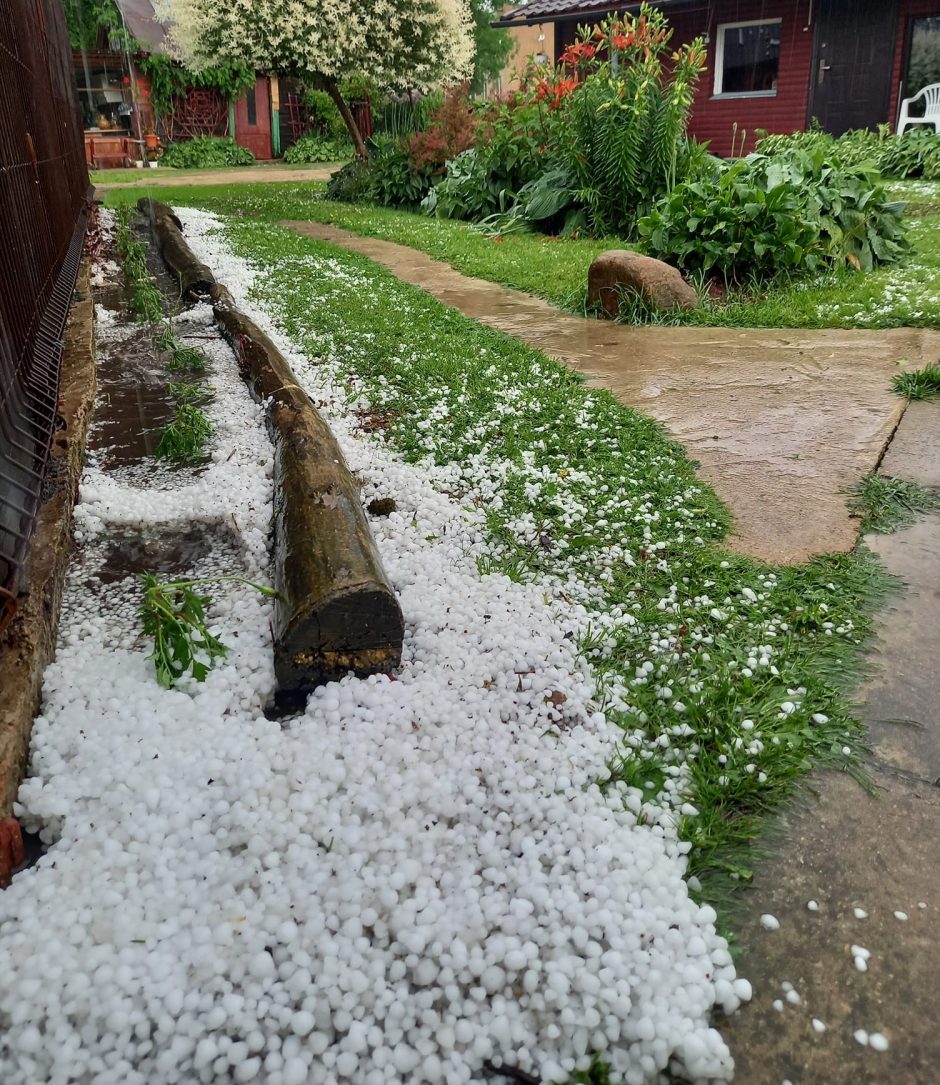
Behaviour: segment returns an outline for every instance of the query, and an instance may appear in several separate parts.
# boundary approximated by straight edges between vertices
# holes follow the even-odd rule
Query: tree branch
[[[368,158],[368,153],[360,131],[353,115],[340,90],[336,80],[332,77],[325,77],[324,81],[325,89],[337,107],[348,129],[358,156],[363,160]]]

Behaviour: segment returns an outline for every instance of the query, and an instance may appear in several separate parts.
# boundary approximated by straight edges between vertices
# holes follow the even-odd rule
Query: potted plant
[[[147,151],[152,153],[159,150],[160,142],[159,137],[152,125],[147,131],[145,135],[145,144]]]

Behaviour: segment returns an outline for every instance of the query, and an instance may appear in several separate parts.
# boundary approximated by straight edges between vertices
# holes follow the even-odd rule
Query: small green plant
[[[142,321],[149,323],[155,323],[160,320],[163,315],[162,299],[155,285],[149,277],[145,278],[137,278],[132,282],[130,292],[130,303],[132,311]]]
[[[871,474],[865,478],[851,494],[849,505],[850,511],[861,518],[860,532],[864,534],[869,533],[888,534],[917,520],[919,516],[940,508],[940,494],[927,489],[914,482],[877,474]]]
[[[354,152],[351,143],[347,140],[326,137],[316,134],[303,136],[287,149],[283,156],[283,162],[290,164],[333,162],[351,158]]]
[[[171,323],[167,320],[153,340],[156,350],[171,355],[165,364],[166,369],[174,373],[186,370],[198,374],[204,373],[206,369],[206,362],[204,354],[197,348],[185,346],[176,336]]]
[[[203,682],[216,660],[224,657],[228,650],[226,645],[211,633],[207,625],[206,611],[211,602],[211,596],[199,594],[194,589],[206,583],[237,582],[247,584],[266,596],[275,597],[276,591],[240,577],[221,577],[168,581],[161,581],[153,574],[145,573],[141,575],[143,591],[139,612],[145,634],[154,638],[154,649],[148,658],[154,661],[158,683],[165,688],[170,688],[188,671],[196,681]]]
[[[197,374],[204,373],[207,369],[205,355],[198,348],[187,346],[177,345],[165,366],[168,371],[175,373],[185,371]]]
[[[175,143],[169,146],[160,160],[163,167],[178,168],[203,168],[251,165],[256,161],[251,151],[239,145],[230,137],[197,137],[183,142]]]
[[[892,381],[892,387],[893,391],[911,400],[929,400],[940,396],[940,365],[931,364],[921,369],[903,372],[895,375]]]
[[[160,328],[153,338],[154,347],[159,351],[164,352],[174,351],[179,345],[177,340],[171,323],[167,320]]]
[[[202,457],[206,442],[213,432],[212,423],[201,409],[190,402],[180,402],[173,420],[164,429],[154,455],[158,459],[167,459],[179,462],[194,462]]]
[[[155,323],[163,318],[163,309],[162,298],[151,277],[147,265],[147,244],[134,234],[130,224],[131,208],[124,208],[119,216],[117,231],[117,244],[119,253],[122,257],[125,281],[128,289],[130,308],[137,318],[148,323]]]
[[[181,382],[177,383],[171,382],[166,385],[168,394],[178,403],[198,403],[206,400],[209,396],[211,391],[206,385]]]

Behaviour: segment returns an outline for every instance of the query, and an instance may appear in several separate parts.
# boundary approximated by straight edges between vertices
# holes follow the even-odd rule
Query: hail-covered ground
[[[137,581],[101,576],[113,539],[135,532],[164,539],[204,525],[209,542],[191,575],[239,574],[268,584],[273,467],[261,408],[251,402],[205,305],[177,321],[177,333],[206,350],[213,389],[210,463],[199,469],[87,466],[76,511],[76,554],[66,591],[57,658],[48,670],[17,815],[51,847],[0,896],[0,1079],[7,1085],[264,1082],[273,1085],[479,1082],[502,1063],[559,1083],[601,1059],[614,1082],[655,1083],[670,1069],[696,1081],[730,1080],[733,1062],[710,1017],[716,1007],[731,1013],[749,993],[715,927],[715,911],[690,899],[679,819],[694,817],[678,765],[654,795],[609,776],[608,765],[622,755],[623,733],[597,708],[597,681],[577,647],[595,621],[586,584],[520,583],[484,569],[492,542],[480,493],[451,496],[458,468],[405,461],[360,427],[363,406],[326,361],[311,365],[249,299],[258,272],[228,249],[210,215],[184,212],[192,246],[285,350],[303,386],[328,417],[367,500],[391,495],[398,509],[372,526],[407,622],[403,661],[395,678],[347,679],[316,691],[302,714],[280,722],[264,716],[273,691],[269,603],[246,586],[222,582],[212,588],[211,624],[231,650],[204,683],[160,688],[137,618]],[[100,351],[126,334],[105,312],[99,322]]]

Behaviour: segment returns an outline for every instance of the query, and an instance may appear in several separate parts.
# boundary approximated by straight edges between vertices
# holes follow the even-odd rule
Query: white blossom
[[[169,49],[192,70],[227,62],[244,62],[259,71],[275,74],[339,79],[354,74],[367,74],[385,86],[424,89],[442,83],[456,83],[469,76],[474,50],[469,0],[369,0],[365,4],[337,0],[229,0],[221,5],[217,0],[155,0],[156,16],[167,24]]]

